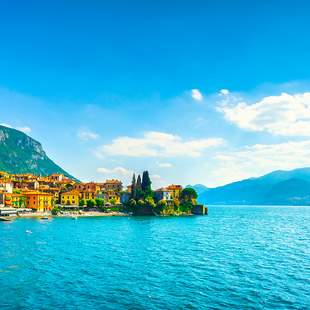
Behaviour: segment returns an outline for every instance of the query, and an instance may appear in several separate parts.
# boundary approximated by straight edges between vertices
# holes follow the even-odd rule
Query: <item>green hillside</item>
[[[0,125],[0,170],[9,172],[10,173],[32,173],[36,175],[46,175],[54,173],[62,173],[69,177],[73,177],[52,161],[45,153],[40,143],[20,131]]]

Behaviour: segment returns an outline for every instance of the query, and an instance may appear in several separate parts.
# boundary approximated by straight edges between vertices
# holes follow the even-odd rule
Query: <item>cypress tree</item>
[[[136,190],[142,190],[141,176],[139,174],[137,179],[136,186]]]
[[[151,183],[152,183],[150,179],[148,171],[144,171],[143,173],[142,182],[142,191],[146,194],[144,195],[149,195],[151,192]]]
[[[136,200],[142,199],[144,195],[143,194],[142,190],[141,177],[139,174],[137,179],[136,186]]]
[[[135,174],[133,174],[131,188],[131,196],[134,200],[136,196],[136,181]]]

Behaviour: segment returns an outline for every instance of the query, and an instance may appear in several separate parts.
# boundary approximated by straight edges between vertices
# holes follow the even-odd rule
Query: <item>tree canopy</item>
[[[193,200],[193,199],[197,199],[198,195],[196,191],[195,190],[195,189],[188,187],[189,188],[184,188],[181,193],[180,197],[182,201],[186,201],[189,202]]]

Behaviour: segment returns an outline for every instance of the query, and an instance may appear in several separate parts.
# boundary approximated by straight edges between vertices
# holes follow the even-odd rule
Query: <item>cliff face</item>
[[[9,172],[10,173],[32,173],[38,175],[46,175],[54,173],[62,173],[69,177],[73,177],[56,164],[47,156],[40,143],[22,132],[17,130],[0,125],[0,170]]]

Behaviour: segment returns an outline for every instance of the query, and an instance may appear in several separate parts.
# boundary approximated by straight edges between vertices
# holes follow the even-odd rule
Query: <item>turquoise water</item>
[[[208,217],[187,217],[155,218],[141,217],[81,218],[75,221],[63,218],[46,221],[31,219],[20,219],[10,223],[0,221],[0,308],[17,309],[198,309],[206,308],[213,309],[310,309],[310,207],[210,207]]]

